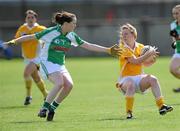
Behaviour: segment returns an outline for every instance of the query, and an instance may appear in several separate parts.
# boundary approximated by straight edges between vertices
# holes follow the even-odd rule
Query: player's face
[[[172,14],[174,19],[180,21],[180,8],[177,8],[172,10]]]
[[[31,26],[29,27],[33,26],[36,21],[36,17],[32,14],[27,14],[26,19],[25,19],[27,24],[29,25],[27,26]]]
[[[69,23],[67,23],[67,28],[68,32],[74,31],[74,30],[76,27],[77,19],[75,18],[73,18],[73,21]]]
[[[122,38],[123,42],[126,42],[124,43],[129,44],[135,41],[135,38],[133,34],[134,33],[130,33],[132,32],[128,29],[123,29],[122,32]]]

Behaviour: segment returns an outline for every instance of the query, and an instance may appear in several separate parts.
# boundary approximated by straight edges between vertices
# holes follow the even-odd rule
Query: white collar
[[[31,29],[37,26],[39,26],[39,24],[37,23],[33,23],[35,24],[31,27],[29,27],[27,23],[24,23],[25,27],[26,25],[28,29]]]
[[[134,52],[137,46],[137,42],[135,40],[135,44],[134,49],[130,48],[126,43],[123,43],[125,44],[123,45],[129,49]]]

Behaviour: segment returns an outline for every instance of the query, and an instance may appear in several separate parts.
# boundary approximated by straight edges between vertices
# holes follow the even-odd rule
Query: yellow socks
[[[126,112],[129,113],[127,112],[132,112],[133,105],[134,101],[134,97],[131,97],[127,96],[126,99]]]
[[[48,93],[48,92],[45,87],[45,85],[43,81],[44,80],[41,80],[37,83],[36,84],[41,92],[42,92],[43,96],[46,97]]]
[[[159,109],[163,106],[164,102],[164,101],[163,97],[159,97],[161,98],[156,99],[156,105],[157,105]]]
[[[31,96],[31,92],[32,84],[32,80],[30,78],[29,80],[25,80],[26,94],[26,96]]]

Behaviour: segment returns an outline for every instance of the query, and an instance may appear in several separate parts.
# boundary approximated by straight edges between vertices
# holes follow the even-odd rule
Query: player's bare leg
[[[34,68],[30,65],[32,64],[29,64],[25,67],[24,72],[25,85],[26,89],[26,97],[24,103],[24,105],[29,105],[31,103],[32,99],[32,90],[31,92],[32,86],[32,82],[31,75],[34,70]]]
[[[55,98],[62,88],[64,84],[63,79],[63,75],[59,72],[55,72],[51,74],[48,76],[48,77],[50,81],[54,84],[54,86],[50,92],[49,92],[45,101],[43,104],[42,108],[41,108],[39,113],[38,114],[39,117],[46,117],[46,112],[48,111],[51,104]]]
[[[179,79],[180,79],[180,59],[178,58],[172,58],[170,66],[170,71],[172,75]],[[174,88],[173,91],[178,93],[179,91],[180,93],[180,87],[176,88]]]
[[[156,77],[155,77],[151,75],[148,75],[143,78],[142,79],[140,83],[140,87],[143,92],[149,88],[151,87],[152,92],[156,100],[156,103],[159,109],[160,116],[161,115],[163,115],[173,110],[173,107],[172,106],[168,106],[164,103],[164,99],[161,93],[160,85]]]
[[[172,74],[174,76],[179,79],[180,79],[180,59],[178,58],[173,58],[171,61],[170,67],[170,71]]]
[[[71,77],[69,73],[63,73],[64,87],[63,85],[62,89],[54,101],[52,102],[50,107],[49,108],[49,112],[47,117],[47,121],[52,121],[54,116],[55,112],[56,109],[63,100],[68,96],[71,91],[73,87],[73,82]]]

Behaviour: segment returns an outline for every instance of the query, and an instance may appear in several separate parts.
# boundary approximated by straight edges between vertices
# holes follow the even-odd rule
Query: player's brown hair
[[[120,27],[120,38],[122,38],[122,31],[125,29],[131,30],[130,31],[134,36],[136,40],[137,38],[137,32],[136,28],[132,25],[128,23],[125,24]]]
[[[173,9],[177,9],[180,8],[180,4],[179,4],[175,6],[174,5]]]
[[[72,22],[75,17],[76,19],[76,15],[75,14],[64,11],[60,12],[56,12],[53,16],[52,20],[54,23],[58,23],[58,24],[62,25],[65,23],[63,22],[68,22],[68,23]]]
[[[36,12],[32,10],[27,10],[25,14],[26,14],[26,16],[29,14],[31,14],[35,16],[37,19],[38,16]]]

